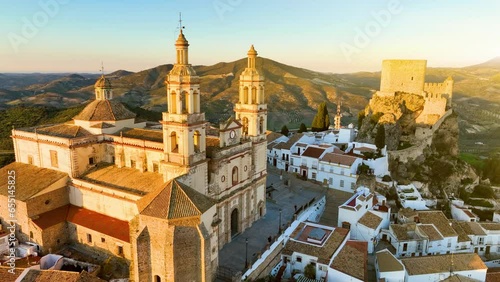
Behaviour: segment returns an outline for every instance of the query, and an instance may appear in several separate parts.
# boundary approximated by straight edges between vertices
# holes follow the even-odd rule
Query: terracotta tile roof
[[[352,156],[339,154],[337,153],[326,153],[321,159],[321,161],[342,165],[348,166],[350,167],[357,159],[357,158]]]
[[[453,259],[453,270],[456,271],[483,270],[487,269],[486,265],[476,253],[454,253],[456,254],[425,256],[419,256],[401,259],[401,261],[404,265],[408,274],[411,275],[419,275],[436,273],[449,272],[451,267],[451,263]]]
[[[161,130],[148,129],[132,128],[126,128],[121,131],[122,136],[124,137],[150,141],[157,142],[163,142],[163,131]],[[118,132],[113,135],[117,136],[120,136],[120,132]]]
[[[451,276],[441,281],[444,282],[478,282],[478,280],[467,277],[462,275],[456,274]]]
[[[21,274],[24,269],[19,268],[15,268],[14,274],[13,274],[7,271],[12,268],[5,266],[0,266],[0,281],[15,281]]]
[[[62,222],[66,221],[91,229],[118,239],[122,241],[129,242],[129,226],[127,221],[124,221],[80,207],[70,205],[66,205],[41,214],[32,222],[34,223],[43,230]]]
[[[1,168],[0,169],[0,179],[3,179],[0,183],[0,194],[8,197],[8,189],[7,180],[9,171],[15,171],[16,179],[16,195],[15,193],[16,200],[25,201],[48,187],[58,181],[64,178],[69,179],[66,173],[61,172],[54,170],[45,168],[41,168],[31,165],[15,162]]]
[[[220,145],[220,139],[217,137],[211,137],[207,136],[206,141],[206,147],[219,147]]]
[[[347,241],[344,246],[337,255],[334,259],[331,265],[332,268],[337,270],[350,276],[358,279],[362,281],[367,281],[367,255],[368,243],[363,241]]]
[[[398,215],[401,215],[407,218],[413,217],[419,214],[418,213],[418,212],[413,209],[409,208],[403,208],[398,211]]]
[[[68,138],[74,138],[79,137],[92,136],[93,134],[79,126],[73,124],[67,123],[63,123],[65,124],[50,125],[35,127],[16,129],[16,130],[28,132],[36,132],[41,135],[45,135],[57,137]]]
[[[428,237],[430,241],[433,241],[442,240],[443,238],[433,224],[421,224],[416,227]]]
[[[359,219],[358,223],[359,223],[367,227],[375,230],[380,224],[382,222],[382,218],[375,214],[369,211],[368,211]]]
[[[406,224],[391,224],[390,227],[398,240],[399,241],[404,241],[416,239],[418,237],[415,233],[416,225],[415,223],[408,223]]]
[[[110,128],[115,127],[114,125],[109,123],[104,122],[100,122],[98,123],[97,123],[91,126],[93,128]]]
[[[166,184],[164,187],[139,200],[137,204],[141,214],[166,219],[176,219],[200,216],[215,204],[213,200],[174,179]]]
[[[494,231],[500,230],[500,223],[494,222],[483,222],[479,223],[481,227],[485,229],[485,230],[489,230]]]
[[[324,153],[325,149],[314,147],[308,147],[301,155],[305,157],[318,158]]]
[[[102,282],[106,281],[91,275],[85,271],[81,272],[60,271],[56,270],[44,270],[30,269],[26,271],[25,276],[18,282],[52,282],[56,281],[75,282]],[[8,279],[4,281],[9,281]]]
[[[289,148],[287,144],[285,143],[287,142],[281,142],[277,144],[273,147],[276,149],[287,149]]]
[[[479,223],[475,222],[459,222],[460,225],[464,231],[467,235],[486,235],[486,234]]]
[[[40,214],[35,218],[37,219],[33,219],[33,223],[43,230],[60,223],[66,221],[67,217],[70,207],[70,205],[65,205],[60,207],[44,213]]]
[[[115,189],[121,190],[139,195],[144,195],[154,190],[159,187],[164,185],[163,177],[161,174],[150,172],[141,172],[137,169],[125,167],[119,168],[113,165],[105,164],[99,164],[97,167],[89,171],[80,178],[80,179]]]
[[[376,255],[378,266],[380,272],[389,272],[400,271],[404,271],[404,268],[401,262],[392,255],[389,250],[385,249],[384,250],[377,252]]]
[[[118,239],[125,242],[130,242],[129,225],[127,221],[123,221],[118,219],[83,208],[70,205],[67,217],[67,221],[76,224],[96,231],[110,236]]]
[[[455,221],[451,221],[452,223],[452,227],[458,235],[458,242],[464,242],[471,241],[471,239],[467,236],[467,232],[464,229],[461,224],[461,222]],[[464,221],[463,223],[465,223]]]
[[[78,120],[91,121],[112,121],[128,119],[132,119],[136,117],[136,114],[127,109],[124,105],[117,101],[113,100],[94,100],[87,105],[80,113],[72,119]]]
[[[446,217],[442,211],[419,211],[418,214],[420,222],[424,224],[433,224],[441,234],[444,237],[449,237],[458,236],[458,235],[451,226],[449,221]]]
[[[297,143],[296,146],[299,147],[307,147],[308,144],[302,143]]]
[[[277,139],[283,136],[281,133],[277,133],[272,131],[267,131],[266,134],[266,138],[268,143],[272,142]]]
[[[500,272],[487,272],[486,277],[486,282],[500,282]]]
[[[234,123],[236,126],[231,128],[237,128],[242,127],[242,125],[239,120],[236,120],[235,118],[231,116],[228,120],[224,122],[224,127],[220,130],[228,130],[230,126],[230,125]]]
[[[333,232],[332,232],[323,246],[319,246],[299,241],[292,239],[288,240],[283,250],[283,254],[287,255],[291,255],[295,252],[313,256],[318,258],[318,263],[324,264],[328,264],[332,256],[346,237],[349,231],[347,229],[336,227]],[[304,228],[306,224],[302,223],[293,231],[289,238],[296,238],[299,234]]]
[[[300,140],[304,134],[302,133],[297,133],[292,136],[291,136],[287,142],[285,142],[285,146],[281,149],[287,149],[289,150],[294,144]],[[307,146],[306,144],[304,147]]]

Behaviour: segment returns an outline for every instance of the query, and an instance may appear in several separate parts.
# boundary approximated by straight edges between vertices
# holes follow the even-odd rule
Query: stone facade
[[[453,81],[450,76],[442,83],[425,83],[425,79],[427,60],[384,60],[382,64],[380,91],[375,94],[382,97],[394,97],[396,92],[401,92],[419,95],[423,97],[425,101],[424,106],[416,121],[419,125],[432,125],[438,121],[445,113],[447,108],[451,108],[452,95],[453,89]]]
[[[111,255],[124,258],[130,266],[130,281],[213,281],[218,265],[218,251],[235,236],[242,232],[265,214],[266,144],[267,107],[264,92],[264,79],[257,70],[255,65],[257,53],[252,45],[248,53],[248,65],[240,77],[239,101],[235,107],[235,116],[213,130],[200,109],[200,80],[188,60],[188,43],[181,29],[176,44],[177,61],[165,81],[168,107],[162,118],[162,130],[147,128],[145,122],[136,122],[135,115],[114,99],[111,81],[103,76],[95,83],[95,99],[69,123],[28,128],[14,129],[12,135],[17,162],[1,169],[0,174],[7,176],[7,171],[19,169],[19,178],[26,180],[35,172],[45,180],[35,185],[24,180],[17,188],[24,191],[22,198],[16,198],[17,210],[17,236],[20,241],[34,241],[42,246],[42,252],[58,251],[64,244],[73,244],[101,255]],[[9,216],[6,208],[0,208],[1,223],[7,227]],[[8,202],[7,187],[1,186],[0,206]],[[92,222],[88,217],[98,218],[100,222]]]

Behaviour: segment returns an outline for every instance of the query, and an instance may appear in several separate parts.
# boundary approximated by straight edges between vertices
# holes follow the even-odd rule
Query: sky
[[[500,1],[428,0],[357,0],[345,1],[329,0],[303,1],[281,0],[146,0],[0,0],[0,72],[99,72],[103,61],[105,73],[120,69],[138,71],[174,62],[175,50],[174,43],[179,31],[179,12],[181,12],[185,35],[190,44],[190,63],[194,65],[206,65],[237,60],[245,57],[250,45],[254,44],[259,55],[285,64],[323,72],[344,73],[362,71],[379,71],[383,59],[427,59],[429,67],[459,67],[481,63],[500,55],[500,21],[498,17],[500,10]]]

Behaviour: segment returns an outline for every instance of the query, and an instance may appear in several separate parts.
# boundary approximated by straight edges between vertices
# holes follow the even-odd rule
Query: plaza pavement
[[[292,174],[283,172],[283,180],[280,179],[280,171],[271,166],[268,166],[267,173],[267,186],[273,185],[272,200],[266,200],[266,213],[264,217],[253,223],[253,225],[242,233],[238,235],[229,243],[224,246],[219,253],[219,265],[230,268],[234,271],[243,271],[245,267],[245,240],[248,239],[248,262],[251,263],[255,260],[256,253],[262,252],[268,241],[268,237],[273,237],[278,234],[280,215],[279,209],[282,208],[281,217],[281,222],[284,227],[288,221],[292,222],[295,209],[295,205],[299,207],[307,203],[314,198],[319,199],[325,195],[326,188],[312,182],[300,180]],[[284,185],[286,178],[290,181],[288,186]]]

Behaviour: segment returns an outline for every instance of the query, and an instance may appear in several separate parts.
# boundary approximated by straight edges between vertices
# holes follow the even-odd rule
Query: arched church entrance
[[[231,214],[231,237],[232,237],[236,236],[239,232],[239,221],[238,223],[239,218],[239,214],[238,209],[234,209]]]

